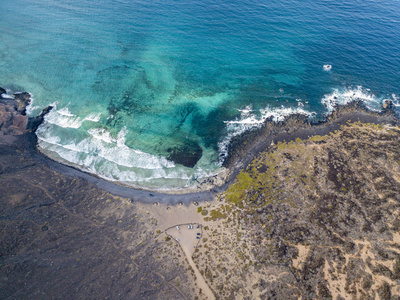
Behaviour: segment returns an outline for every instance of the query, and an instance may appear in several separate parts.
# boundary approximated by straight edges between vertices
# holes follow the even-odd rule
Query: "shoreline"
[[[314,135],[325,135],[335,130],[339,129],[341,125],[345,124],[349,121],[354,122],[359,121],[364,123],[391,124],[391,125],[400,124],[400,119],[396,117],[393,109],[385,108],[380,112],[369,110],[362,101],[354,101],[344,105],[338,105],[333,112],[316,122],[310,121],[306,116],[299,114],[294,114],[289,116],[282,121],[274,122],[270,119],[266,120],[261,128],[245,132],[233,138],[228,148],[228,156],[223,166],[232,170],[232,176],[236,177],[240,170],[246,167],[255,157],[259,153],[266,150],[271,147],[271,143],[274,144],[285,141],[289,142],[297,138],[306,139]]]
[[[221,167],[221,171],[209,177],[203,178],[201,182],[197,180],[198,184],[180,188],[153,188],[141,187],[140,185],[136,185],[121,181],[113,180],[101,176],[95,173],[92,173],[84,169],[74,165],[63,159],[60,159],[60,161],[54,159],[47,155],[45,151],[38,146],[36,146],[38,155],[48,158],[52,161],[62,165],[68,167],[95,177],[102,180],[124,187],[131,189],[140,190],[151,193],[174,194],[178,195],[183,194],[196,193],[209,191],[215,188],[215,187],[223,185],[226,177],[228,177],[229,170],[225,167]]]
[[[359,121],[363,123],[389,124],[394,125],[400,123],[400,121],[391,110],[385,110],[381,112],[370,111],[361,102],[353,102],[343,106],[338,106],[334,112],[318,123],[312,123],[304,115],[292,115],[280,122],[274,122],[268,119],[261,128],[246,132],[234,138],[229,147],[229,159],[224,166],[226,170],[224,175],[226,179],[221,185],[208,185],[205,190],[195,191],[196,187],[166,190],[150,190],[138,188],[107,180],[88,172],[53,160],[41,153],[41,151],[34,145],[34,157],[47,165],[51,169],[76,178],[81,178],[114,195],[128,198],[145,203],[161,202],[167,204],[171,204],[210,201],[218,194],[226,190],[234,181],[241,170],[246,168],[249,163],[261,152],[280,142],[289,142],[298,138],[305,139],[315,135],[325,135],[338,129],[349,121],[354,122]],[[240,144],[240,148],[235,145]]]
[[[380,112],[372,111],[366,108],[362,101],[354,101],[342,106],[337,106],[335,110],[323,119],[317,122],[310,121],[306,116],[297,114],[291,115],[279,122],[274,122],[271,118],[266,120],[262,127],[247,131],[233,138],[228,147],[228,155],[222,166],[223,171],[205,180],[207,183],[186,188],[166,190],[159,190],[143,189],[139,187],[134,187],[118,182],[113,182],[73,166],[56,161],[42,153],[38,147],[35,129],[26,134],[29,145],[29,150],[33,158],[53,170],[72,177],[81,179],[94,184],[101,189],[117,196],[129,198],[133,201],[139,201],[143,203],[156,203],[161,202],[168,205],[196,203],[214,199],[217,194],[226,190],[234,181],[237,175],[262,151],[266,150],[278,142],[288,142],[297,138],[304,139],[314,135],[325,135],[337,129],[349,121],[360,121],[365,123],[388,124],[399,124],[399,120],[390,108],[385,108]],[[13,100],[0,97],[2,103],[9,103]]]

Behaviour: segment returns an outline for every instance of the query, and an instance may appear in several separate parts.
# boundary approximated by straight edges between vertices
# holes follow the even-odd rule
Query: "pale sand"
[[[296,259],[293,259],[292,264],[294,268],[298,269],[302,269],[303,265],[306,260],[307,257],[310,250],[310,246],[306,246],[300,244],[296,245],[292,245],[298,249],[298,255]]]
[[[178,242],[185,254],[189,264],[195,272],[196,279],[198,286],[207,299],[215,299],[214,295],[202,276],[194,262],[192,258],[193,253],[196,246],[200,240],[196,238],[199,236],[201,238],[202,231],[199,223],[192,223],[190,224],[183,224],[179,225],[179,230],[177,226],[174,226],[166,230],[166,233]],[[191,229],[187,228],[191,225],[194,227]],[[199,228],[196,227],[199,226]],[[200,233],[200,235],[197,234]]]
[[[202,237],[201,223],[203,220],[201,214],[197,213],[197,207],[194,205],[176,205],[170,206],[163,204],[154,205],[149,204],[135,203],[138,209],[141,213],[141,215],[146,215],[150,218],[154,218],[157,222],[155,226],[157,230],[163,231],[180,245],[186,257],[187,261],[193,270],[195,275],[198,288],[201,289],[201,295],[205,296],[205,299],[213,300],[215,297],[213,293],[198,269],[192,258],[193,253],[195,248],[200,241],[197,237],[197,233],[201,233],[200,237]],[[193,229],[188,228],[189,223],[193,225]],[[196,228],[198,224],[200,228]],[[176,227],[179,226],[179,231]]]
[[[378,263],[384,265],[390,269],[393,270],[394,261],[384,261],[379,259],[371,250],[373,247],[369,241],[355,240],[354,242],[357,246],[358,251],[355,255],[344,254],[346,261],[345,265],[348,265],[350,259],[361,259],[364,263],[365,271],[372,276],[372,281],[371,292],[373,292],[376,297],[378,297],[377,290],[385,282],[389,283],[395,289],[392,289],[392,295],[400,296],[400,289],[397,282],[386,277],[374,273],[367,264],[367,260],[370,259],[370,261],[375,267]],[[337,299],[340,296],[345,299],[353,299],[353,296],[347,293],[345,289],[346,283],[346,274],[337,272],[339,271],[335,262],[331,262],[332,266],[325,260],[324,276],[328,283],[329,289],[332,295],[333,299]],[[396,235],[393,241],[396,242],[400,235],[400,234]]]

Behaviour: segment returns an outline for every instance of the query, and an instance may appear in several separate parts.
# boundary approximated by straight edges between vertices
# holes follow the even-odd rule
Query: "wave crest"
[[[80,128],[85,121],[98,122],[100,119],[101,113],[92,113],[83,118],[73,114],[69,111],[68,107],[64,107],[60,109],[57,109],[56,105],[51,111],[45,118],[46,122],[50,123],[57,126],[64,128],[71,128],[76,129]]]
[[[265,121],[270,118],[275,122],[283,121],[287,116],[294,114],[300,114],[305,115],[309,117],[315,113],[306,110],[300,107],[283,107],[275,108],[267,107],[264,109],[259,110],[258,114],[252,110],[251,106],[248,106],[244,109],[238,110],[241,112],[241,116],[237,119],[232,121],[225,121],[226,126],[227,130],[227,136],[218,144],[220,155],[220,163],[221,165],[228,154],[228,146],[231,140],[236,136],[241,134],[246,131],[253,130],[257,128],[260,128]]]
[[[377,111],[381,110],[381,103],[383,98],[375,96],[369,89],[366,89],[361,86],[357,86],[356,88],[347,88],[340,90],[335,88],[332,93],[327,94],[322,98],[321,103],[325,106],[329,113],[333,111],[337,105],[345,105],[353,101],[360,101],[364,102],[367,107],[372,110]]]

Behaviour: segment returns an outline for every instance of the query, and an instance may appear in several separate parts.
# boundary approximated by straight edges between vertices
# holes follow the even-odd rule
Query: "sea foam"
[[[286,107],[282,106],[278,108],[274,108],[268,107],[259,110],[258,113],[252,110],[251,106],[248,106],[243,109],[239,110],[241,115],[238,119],[231,121],[226,121],[227,135],[218,145],[220,154],[220,163],[221,165],[228,154],[228,148],[229,144],[234,137],[243,133],[247,131],[256,129],[261,127],[268,118],[275,122],[283,121],[287,116],[294,114],[301,114],[309,117],[315,113],[306,110],[300,107]]]
[[[162,188],[162,184],[154,185],[155,180],[169,182],[165,188],[187,187],[218,173],[200,168],[194,169],[190,169],[173,163],[162,157],[158,157],[138,150],[132,149],[122,144],[126,130],[121,130],[117,137],[110,140],[104,141],[104,136],[112,136],[102,129],[95,132],[101,132],[102,138],[91,136],[83,140],[76,144],[62,144],[60,137],[50,135],[52,130],[40,128],[39,137],[39,146],[44,149],[45,153],[60,160],[76,166],[84,170],[97,175],[107,180],[123,182],[134,185],[139,184],[153,188]]]
[[[367,89],[366,89],[361,86],[358,86],[354,88],[334,89],[331,93],[327,94],[322,98],[321,103],[325,106],[328,111],[328,114],[334,110],[337,105],[345,105],[353,101],[360,101],[364,102],[367,107],[371,110],[376,111],[381,111],[381,104],[383,99],[382,97],[378,97],[371,92]]]
[[[132,149],[124,144],[125,139],[126,129],[122,129],[118,135],[118,138],[113,138],[110,132],[104,129],[91,129],[87,132],[91,135],[77,143],[61,143],[61,139],[52,135],[52,130],[50,126],[40,127],[38,133],[39,143],[42,147],[41,142],[45,142],[44,148],[50,149],[51,147],[56,146],[58,155],[69,162],[85,167],[94,167],[93,164],[100,163],[97,158],[99,157],[107,161],[112,162],[120,166],[129,168],[152,169],[173,168],[175,164],[162,157],[158,157],[138,150]],[[85,153],[86,155],[79,155],[79,153]]]
[[[46,116],[45,121],[39,128],[37,132],[39,146],[45,154],[57,160],[76,166],[81,169],[98,175],[108,180],[124,182],[132,184],[143,183],[152,188],[160,188],[164,179],[172,185],[168,188],[179,187],[186,187],[218,173],[214,169],[208,170],[198,167],[192,169],[177,165],[164,157],[150,154],[137,149],[133,149],[125,145],[128,129],[124,126],[117,134],[113,134],[104,127],[91,128],[85,131],[81,127],[84,121],[100,122],[101,114],[90,114],[85,117],[79,117],[75,115],[66,107],[57,110],[57,103],[54,103],[55,110],[51,112],[50,116]],[[72,130],[81,130],[78,135],[71,134]],[[160,182],[153,185],[156,181]]]
[[[72,128],[76,129],[80,128],[85,121],[98,122],[100,119],[101,113],[92,113],[83,118],[71,113],[68,108],[69,107],[64,107],[58,110],[56,104],[54,107],[46,117],[46,122],[56,125],[63,128]]]

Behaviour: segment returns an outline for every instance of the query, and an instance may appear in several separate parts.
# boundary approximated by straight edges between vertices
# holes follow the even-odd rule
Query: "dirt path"
[[[214,294],[206,283],[204,278],[199,271],[192,258],[193,253],[195,248],[197,244],[200,240],[202,235],[202,229],[200,224],[196,223],[190,224],[183,224],[169,228],[165,232],[179,243],[182,249],[185,254],[189,264],[193,269],[195,274],[198,287],[201,289],[201,293],[208,299],[211,300],[215,299]]]
[[[215,299],[215,297],[211,290],[205,281],[203,277],[197,268],[197,267],[194,262],[190,253],[191,251],[185,247],[181,245],[184,252],[190,265],[193,269],[195,273],[197,283],[203,294],[210,300]]]

